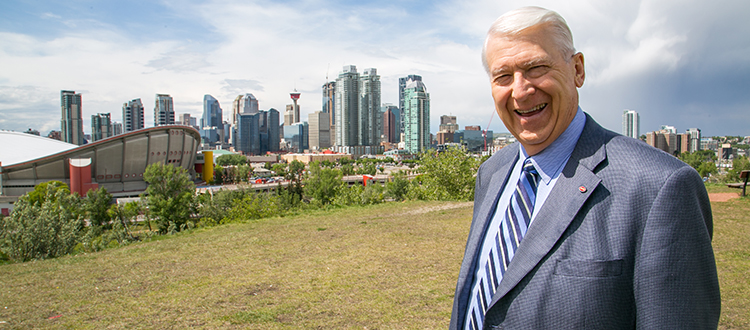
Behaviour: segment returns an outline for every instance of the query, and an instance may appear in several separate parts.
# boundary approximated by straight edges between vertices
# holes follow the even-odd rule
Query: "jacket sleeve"
[[[686,166],[677,170],[668,177],[654,200],[643,228],[640,246],[637,247],[634,271],[634,292],[636,307],[636,324],[638,329],[717,329],[720,312],[720,294],[715,261],[711,243],[713,226],[710,205],[705,188],[698,174],[691,168]]]

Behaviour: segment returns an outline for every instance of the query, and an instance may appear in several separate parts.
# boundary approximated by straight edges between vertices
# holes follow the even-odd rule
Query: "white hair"
[[[558,13],[544,8],[533,6],[529,6],[516,9],[506,13],[499,17],[491,26],[487,33],[482,52],[482,61],[485,69],[489,74],[489,65],[486,54],[488,41],[493,37],[517,37],[522,35],[526,29],[543,24],[549,24],[549,32],[552,36],[554,41],[557,45],[558,50],[563,54],[568,54],[573,55],[575,51],[573,44],[572,34],[566,22]]]

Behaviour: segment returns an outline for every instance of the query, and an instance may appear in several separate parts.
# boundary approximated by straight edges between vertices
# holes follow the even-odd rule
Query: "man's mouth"
[[[519,114],[523,116],[528,115],[541,110],[545,108],[547,105],[547,103],[544,103],[527,110],[516,109],[515,111]]]

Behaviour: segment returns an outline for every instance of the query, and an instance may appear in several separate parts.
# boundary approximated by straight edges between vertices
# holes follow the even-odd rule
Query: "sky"
[[[477,125],[498,132],[507,132],[494,110],[488,78],[481,64],[481,49],[488,26],[501,14],[521,6],[536,5],[555,10],[565,18],[572,30],[576,49],[584,54],[586,79],[580,91],[580,106],[604,127],[620,133],[623,110],[636,110],[641,116],[641,135],[669,124],[681,132],[696,126],[704,136],[750,135],[750,21],[750,3],[746,0],[638,0],[507,1],[417,0],[373,1],[315,0],[289,1],[269,0],[239,0],[25,1],[5,0],[0,2],[0,129],[22,131],[32,128],[46,135],[51,130],[60,130],[60,90],[72,90],[82,94],[85,133],[90,133],[91,115],[110,112],[113,120],[121,122],[123,103],[140,97],[144,104],[146,126],[152,126],[155,94],[171,94],[176,113],[201,118],[203,95],[210,94],[219,100],[227,120],[235,96],[250,92],[258,98],[260,109],[275,108],[283,113],[293,89],[300,92],[301,117],[322,109],[322,84],[335,79],[345,65],[356,65],[359,72],[375,67],[381,77],[382,103],[398,104],[398,78],[413,74],[421,75],[431,98],[431,132],[437,133],[440,115],[455,115],[459,126]]]

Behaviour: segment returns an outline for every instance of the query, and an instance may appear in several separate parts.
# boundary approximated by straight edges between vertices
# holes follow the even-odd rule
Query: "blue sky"
[[[155,93],[165,93],[174,96],[176,112],[201,117],[203,95],[210,94],[219,100],[227,118],[233,98],[242,93],[253,93],[259,100],[261,109],[284,109],[290,102],[288,92],[298,89],[302,116],[321,109],[321,84],[336,77],[344,65],[356,65],[359,70],[376,67],[382,79],[382,102],[397,104],[397,78],[412,74],[421,74],[431,96],[431,128],[436,133],[440,115],[456,114],[459,126],[480,125],[498,132],[507,131],[495,113],[487,77],[481,66],[480,53],[486,29],[498,15],[524,5],[539,5],[558,11],[570,24],[577,49],[585,55],[587,79],[580,91],[581,106],[605,127],[620,132],[622,110],[631,109],[641,113],[641,134],[670,125],[681,131],[698,126],[705,135],[750,135],[750,22],[746,18],[750,5],[746,0],[694,1],[651,0],[633,1],[451,1],[350,1],[334,0],[280,1],[19,1],[0,1],[0,129],[23,131],[31,127],[44,133],[60,128],[60,90],[74,90],[83,94],[85,129],[88,133],[92,113],[111,113],[113,119],[120,122],[122,103],[141,97],[146,109],[146,123],[151,126]]]

